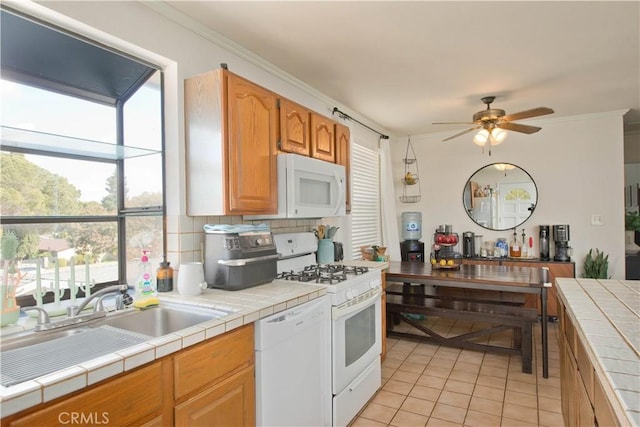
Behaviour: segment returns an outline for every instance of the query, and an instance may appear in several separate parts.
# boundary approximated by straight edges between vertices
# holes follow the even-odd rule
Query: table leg
[[[548,330],[547,307],[547,288],[543,286],[540,293],[541,301],[541,325],[542,343],[542,347],[543,377],[548,379]]]

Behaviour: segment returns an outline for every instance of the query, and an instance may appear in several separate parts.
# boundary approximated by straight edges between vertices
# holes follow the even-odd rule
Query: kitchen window
[[[92,293],[100,287],[116,283],[133,283],[142,251],[149,251],[156,266],[165,254],[164,229],[165,198],[164,193],[163,74],[156,66],[102,46],[95,42],[2,7],[1,62],[2,70],[1,91],[0,201],[3,277],[10,273],[18,283],[16,294],[19,306],[34,305],[33,292],[40,293],[45,302],[68,298],[72,288],[80,296],[90,288]]]

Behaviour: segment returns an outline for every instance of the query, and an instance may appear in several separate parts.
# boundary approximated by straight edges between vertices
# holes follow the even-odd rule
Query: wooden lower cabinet
[[[252,366],[241,371],[220,383],[200,393],[175,407],[175,426],[249,426],[255,424],[255,404],[254,367]]]
[[[176,398],[175,417],[175,426],[255,426],[254,337],[254,325],[248,325],[234,330],[215,339],[189,348],[175,356],[175,394]]]
[[[560,377],[562,410],[565,426],[570,427],[597,426],[615,427],[621,425],[614,413],[591,363],[588,358],[585,347],[581,341],[573,324],[560,300],[558,301],[560,325],[559,332],[560,362]]]
[[[75,393],[21,412],[2,419],[2,427],[9,426],[23,427],[60,425],[87,426],[91,425],[138,426],[152,427],[159,426],[255,426],[254,325],[249,324],[150,363],[141,367]]]
[[[45,426],[71,424],[69,425],[145,425],[155,419],[172,419],[173,394],[171,388],[166,385],[171,382],[172,362],[166,360],[155,362],[81,392],[76,393],[70,397],[65,397],[52,402],[38,406],[2,420],[2,426]]]

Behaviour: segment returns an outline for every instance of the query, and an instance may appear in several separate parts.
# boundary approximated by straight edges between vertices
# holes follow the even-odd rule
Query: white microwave
[[[244,216],[248,219],[308,218],[317,218],[341,216],[346,214],[345,200],[346,188],[346,174],[344,166],[296,154],[288,153],[277,155],[278,191],[278,213],[273,215],[258,215]]]

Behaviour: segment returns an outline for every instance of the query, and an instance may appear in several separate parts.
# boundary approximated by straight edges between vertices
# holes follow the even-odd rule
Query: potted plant
[[[625,251],[634,253],[640,251],[640,246],[637,245],[640,240],[640,213],[631,211],[627,211],[625,217]]]
[[[608,256],[596,248],[595,251],[595,256],[593,253],[593,249],[590,249],[586,257],[583,268],[583,273],[582,278],[609,279],[608,272]]]

